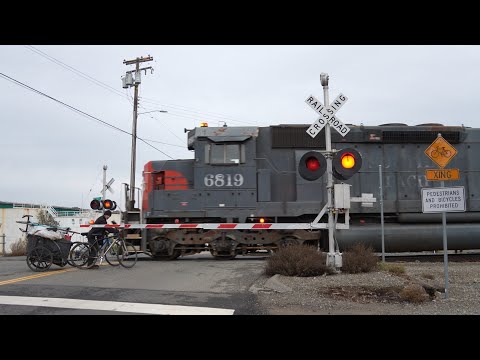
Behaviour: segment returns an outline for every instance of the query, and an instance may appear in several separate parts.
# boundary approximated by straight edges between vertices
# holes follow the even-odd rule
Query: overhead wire
[[[148,100],[144,97],[141,98],[144,102],[156,105],[159,105],[165,108],[171,108],[177,111],[182,111],[187,113],[191,113],[200,115],[204,115],[218,121],[218,119],[223,120],[227,120],[236,123],[258,126],[258,123],[244,121],[240,120],[227,116],[217,113],[209,112],[202,111],[198,109],[200,111],[192,110],[185,110],[189,108],[185,106],[183,110],[180,105],[173,105],[163,104],[159,102],[155,101]],[[218,114],[220,115],[214,115]],[[190,108],[193,109],[195,108]]]
[[[133,136],[131,133],[113,125],[96,117],[76,108],[57,99],[40,91],[29,86],[7,75],[0,73],[0,74],[4,79],[24,88],[38,94],[48,98],[64,106],[82,116],[87,117],[99,122],[104,125],[126,134]],[[137,136],[137,140],[138,139],[142,141],[149,146],[160,152],[164,155],[172,159],[172,157],[161,150],[150,144],[143,139]]]
[[[130,93],[125,94],[113,87],[101,81],[94,78],[93,77],[58,59],[31,45],[24,45],[24,47],[35,53],[60,66],[109,91],[118,95],[132,103],[133,98]],[[146,97],[142,97],[143,101],[174,109],[178,111],[188,112],[201,115],[206,115],[210,117],[218,118],[238,123],[253,125],[257,126],[257,123],[243,121],[233,118],[229,115],[213,112],[203,111],[193,107],[187,107],[175,104],[171,105],[164,105],[154,99]],[[181,117],[186,117],[181,115],[175,115]]]
[[[28,49],[34,52],[50,61],[55,63],[60,66],[72,72],[73,72],[89,81],[124,98],[125,98],[125,94],[109,85],[103,82],[98,80],[83,72],[63,62],[33,46],[29,45],[23,45]]]

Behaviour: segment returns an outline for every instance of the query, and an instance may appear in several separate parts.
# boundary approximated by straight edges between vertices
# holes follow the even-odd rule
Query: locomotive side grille
[[[305,131],[309,128],[306,126],[300,126],[296,127],[292,126],[287,127],[279,126],[271,127],[272,135],[272,148],[325,148],[325,140],[324,136],[318,136],[315,138],[311,138]]]
[[[460,143],[460,131],[443,131],[382,131],[382,137],[383,143],[432,143],[436,139],[439,132],[441,132],[442,137],[450,143]]]

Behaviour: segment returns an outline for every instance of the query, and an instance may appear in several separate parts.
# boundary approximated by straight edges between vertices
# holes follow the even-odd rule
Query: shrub
[[[12,256],[22,256],[26,255],[27,240],[19,238],[19,239],[10,246],[11,252],[9,255]]]
[[[266,275],[273,275],[278,274],[286,276],[297,276],[301,277],[316,276],[332,273],[332,269],[326,266],[326,254],[317,251],[316,247],[303,245],[290,245],[292,246],[281,247],[278,251],[268,258],[265,270]]]
[[[383,271],[387,271],[396,275],[404,274],[406,271],[404,266],[400,264],[396,264],[383,262],[380,262],[378,265],[379,270]]]
[[[424,302],[429,299],[429,296],[426,291],[421,285],[417,284],[409,284],[402,289],[400,293],[400,297],[402,300],[414,303],[419,303]]]
[[[343,256],[343,262],[342,271],[348,273],[354,273],[369,272],[373,271],[377,269],[378,258],[375,254],[372,247],[361,244],[357,244],[344,251]]]

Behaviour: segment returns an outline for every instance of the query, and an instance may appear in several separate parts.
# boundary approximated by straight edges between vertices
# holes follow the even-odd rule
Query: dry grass
[[[397,275],[405,274],[406,271],[404,266],[400,264],[396,264],[384,262],[379,262],[378,265],[378,269],[381,271],[386,271],[391,273]]]
[[[427,273],[422,273],[421,276],[422,277],[426,279],[434,280],[434,278],[435,278],[433,274]]]
[[[429,296],[423,286],[422,286],[418,284],[409,284],[402,289],[400,293],[400,298],[404,301],[406,301],[414,303],[421,303],[427,301],[429,298]]]
[[[316,276],[332,273],[332,269],[326,266],[326,254],[317,251],[316,247],[301,245],[294,245],[281,248],[269,258],[267,260],[265,271],[266,275],[271,276],[277,274],[288,276],[297,276],[301,277]]]
[[[10,246],[11,251],[10,254],[6,254],[9,256],[22,256],[26,255],[26,251],[27,243],[26,239],[22,239],[20,238]]]
[[[369,272],[377,270],[378,257],[375,254],[372,247],[366,246],[363,244],[357,244],[343,252],[343,259],[342,272],[349,273],[362,273]]]

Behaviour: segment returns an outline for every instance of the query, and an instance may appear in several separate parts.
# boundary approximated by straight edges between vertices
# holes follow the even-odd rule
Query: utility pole
[[[138,87],[141,82],[141,71],[144,70],[146,76],[146,70],[150,68],[153,74],[153,67],[140,68],[140,63],[154,60],[149,54],[147,57],[138,57],[133,60],[125,60],[122,62],[126,65],[130,65],[135,64],[136,66],[135,70],[127,71],[125,77],[122,78],[123,84],[123,88],[134,86],[134,103],[133,114],[132,137],[131,166],[130,191],[129,198],[126,204],[127,210],[133,210],[135,207],[135,178],[136,156],[137,123],[138,95]],[[132,73],[136,74],[134,80],[132,74]]]

